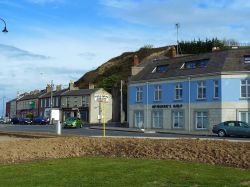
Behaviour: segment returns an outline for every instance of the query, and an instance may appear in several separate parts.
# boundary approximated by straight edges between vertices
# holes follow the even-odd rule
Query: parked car
[[[0,124],[4,124],[5,122],[6,121],[2,118],[0,118]]]
[[[79,128],[77,127],[82,128],[83,124],[82,120],[78,118],[74,117],[73,117],[66,119],[63,125],[64,128]]]
[[[20,122],[19,118],[17,117],[11,118],[11,122],[10,120],[11,124],[19,124]]]
[[[24,124],[31,125],[32,123],[32,119],[28,118],[19,118],[19,124]]]
[[[226,121],[216,125],[214,125],[212,131],[213,133],[218,134],[219,137],[232,136],[241,136],[250,137],[250,125],[244,122],[240,121]]]
[[[49,118],[44,118],[46,117],[37,116],[39,117],[34,117],[33,120],[33,124],[39,124],[44,125],[49,124]]]

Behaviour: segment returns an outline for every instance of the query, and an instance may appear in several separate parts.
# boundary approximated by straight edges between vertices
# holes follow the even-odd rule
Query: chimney
[[[69,90],[78,90],[78,87],[75,87],[74,82],[72,79],[69,84]]]
[[[56,85],[56,91],[61,91],[61,85]]]
[[[137,55],[134,55],[134,61],[133,65],[135,66],[139,65],[140,61],[139,63],[139,59]]]
[[[50,93],[51,91],[51,85],[49,84],[47,84],[46,89],[46,93]]]
[[[175,47],[173,45],[172,50],[172,58],[176,58],[176,56],[177,56]]]
[[[89,89],[94,89],[95,87],[93,83],[89,83]]]

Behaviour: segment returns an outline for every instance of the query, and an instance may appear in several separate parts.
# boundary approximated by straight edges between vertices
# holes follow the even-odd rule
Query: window
[[[144,128],[144,123],[143,125],[144,121],[144,115],[143,111],[135,111],[134,116],[134,124],[135,128]]]
[[[162,73],[167,71],[167,69],[168,65],[164,64],[166,65],[159,65],[154,68],[152,72],[153,73]]]
[[[244,55],[244,63],[248,63],[246,64],[250,63],[250,55]]]
[[[241,98],[250,98],[250,80],[241,80]]]
[[[161,111],[152,111],[152,127],[155,128],[162,128],[163,126],[163,112]]]
[[[183,93],[182,84],[180,84],[180,83],[176,85],[175,88],[175,100],[181,100],[182,98]]]
[[[162,92],[161,85],[156,85],[154,88],[154,101],[160,101],[162,96]]]
[[[59,107],[59,97],[56,97],[56,101],[55,106]]]
[[[199,81],[197,84],[197,99],[206,99],[206,82],[204,81]]]
[[[136,102],[142,102],[143,92],[143,88],[141,87],[136,87]]]
[[[41,108],[43,108],[43,98],[42,100],[41,98],[40,103]]]
[[[182,111],[174,111],[172,114],[173,124],[173,128],[183,128],[184,126],[184,116]]]
[[[89,105],[89,97],[87,96],[83,96],[82,99],[82,106],[84,107],[88,107]]]
[[[240,121],[247,122],[245,123],[250,123],[250,111],[242,111],[238,113],[240,113],[239,117],[240,115]]]
[[[214,98],[219,98],[219,81],[218,80],[214,80]]]
[[[195,120],[196,128],[199,129],[207,129],[208,127],[208,112],[196,112],[195,115],[196,113],[195,117],[196,115]]]
[[[189,69],[202,68],[207,67],[207,66],[209,59],[200,59],[202,60],[197,60],[185,62],[182,66],[181,69]]]

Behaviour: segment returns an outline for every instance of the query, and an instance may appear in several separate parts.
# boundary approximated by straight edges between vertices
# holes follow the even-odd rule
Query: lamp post
[[[2,20],[4,24],[5,25],[3,30],[2,31],[3,33],[7,33],[8,32],[7,28],[6,23],[2,18],[0,18],[1,22]]]

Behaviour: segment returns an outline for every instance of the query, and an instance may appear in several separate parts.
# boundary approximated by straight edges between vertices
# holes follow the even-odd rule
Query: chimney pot
[[[139,59],[137,55],[135,55],[134,58],[134,64],[133,65],[135,66],[139,65],[140,61],[139,63]]]
[[[172,58],[176,58],[176,56],[177,56],[175,47],[173,45],[172,50]]]

